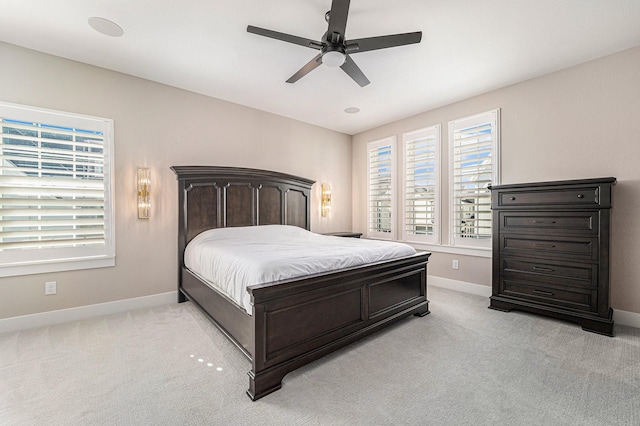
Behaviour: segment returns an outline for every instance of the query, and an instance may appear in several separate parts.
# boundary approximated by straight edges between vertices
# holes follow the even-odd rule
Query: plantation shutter
[[[41,110],[29,111],[2,105],[0,121],[0,260],[2,264],[24,263],[113,255],[113,248],[110,206],[106,201],[109,179],[105,142],[107,123],[96,119],[45,113]],[[45,120],[26,120],[24,118],[40,118]]]
[[[409,241],[439,243],[439,231],[440,227],[439,218],[439,161],[440,127],[439,125],[409,133],[403,134],[404,148],[404,190],[403,239]]]
[[[393,212],[395,207],[394,193],[395,165],[395,137],[380,141],[368,143],[368,199],[369,223],[368,236],[376,238],[389,239],[394,239],[394,227],[393,222],[395,219]]]
[[[452,137],[452,206],[453,244],[463,246],[474,246],[489,247],[491,235],[491,194],[488,186],[497,181],[498,173],[498,109],[490,112],[450,122],[450,137]]]

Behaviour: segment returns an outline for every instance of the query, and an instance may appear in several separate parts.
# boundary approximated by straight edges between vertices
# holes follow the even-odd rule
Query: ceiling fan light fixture
[[[340,67],[344,63],[346,59],[346,55],[339,51],[328,51],[322,55],[322,63],[329,67],[335,68]]]
[[[88,19],[88,23],[93,29],[102,34],[113,37],[119,37],[124,34],[124,30],[116,23],[105,18],[99,17],[91,17]]]

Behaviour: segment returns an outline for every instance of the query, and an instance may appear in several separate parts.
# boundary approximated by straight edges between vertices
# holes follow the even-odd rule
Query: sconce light
[[[137,180],[138,202],[138,219],[146,219],[150,218],[150,210],[151,206],[150,197],[150,176],[151,176],[149,168],[138,168],[137,173]]]
[[[322,184],[321,207],[321,214],[324,218],[326,216],[330,213],[331,207],[331,189],[329,184]]]

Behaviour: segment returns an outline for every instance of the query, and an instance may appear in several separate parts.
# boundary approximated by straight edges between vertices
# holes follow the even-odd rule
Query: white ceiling
[[[247,24],[317,40],[326,32],[325,12],[330,9],[330,0],[0,0],[0,40],[17,45],[110,69],[277,114],[348,134],[352,134],[498,88],[640,45],[640,0],[352,0],[345,38],[351,39],[415,31],[424,32],[420,44],[356,54],[352,57],[372,83],[362,89],[341,70],[321,66],[294,84],[284,83],[290,76],[317,54],[315,50],[247,33]],[[87,23],[88,18],[98,16],[114,21],[124,29],[123,37],[109,37],[95,31]],[[357,114],[346,114],[343,109],[356,106],[362,110]]]

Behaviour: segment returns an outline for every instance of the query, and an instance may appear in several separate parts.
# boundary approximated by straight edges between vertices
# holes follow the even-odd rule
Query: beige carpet
[[[487,309],[488,299],[430,287],[431,315],[411,318],[286,376],[282,389],[254,403],[245,394],[250,364],[190,302],[20,332],[0,335],[0,425],[471,425],[640,425],[640,330],[616,325],[616,337],[610,338],[582,331],[577,325],[522,313],[503,313]]]

